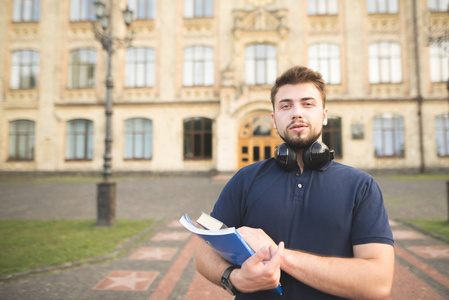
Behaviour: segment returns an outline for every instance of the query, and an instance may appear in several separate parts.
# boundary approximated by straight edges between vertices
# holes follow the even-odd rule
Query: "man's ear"
[[[324,108],[323,113],[323,126],[326,126],[328,123],[328,109],[326,108]]]
[[[276,120],[275,122],[274,113],[273,111],[271,114],[273,124],[273,128],[276,129],[277,129]]]

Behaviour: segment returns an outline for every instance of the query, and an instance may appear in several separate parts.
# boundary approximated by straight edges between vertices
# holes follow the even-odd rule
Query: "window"
[[[307,5],[308,15],[334,15],[338,14],[338,0],[308,0]]]
[[[210,18],[214,16],[214,1],[212,0],[184,0],[184,17],[187,18]]]
[[[155,19],[156,13],[156,0],[128,0],[129,9],[133,11],[133,19]]]
[[[39,21],[40,17],[40,0],[14,0],[13,7],[13,22],[35,22]]]
[[[328,123],[327,125],[323,127],[323,141],[329,148],[330,149],[335,151],[335,156],[338,157],[342,157],[342,137],[341,122],[341,118],[339,117],[328,117]]]
[[[245,72],[246,84],[251,85],[257,85],[274,84],[277,74],[277,59],[276,48],[274,45],[264,44],[254,44],[246,47],[245,56]]]
[[[397,14],[398,12],[398,0],[367,0],[367,10],[369,14]]]
[[[34,148],[35,124],[33,121],[25,120],[18,120],[10,122],[9,137],[9,160],[34,160]]]
[[[133,118],[125,121],[125,148],[124,159],[152,159],[153,137],[153,129],[152,120],[141,118]]]
[[[449,42],[445,41],[446,42],[442,42],[442,45],[436,45],[434,44],[430,46],[430,74],[432,82],[444,82],[448,80],[449,76],[449,59],[447,55],[443,49],[449,49]]]
[[[197,117],[184,120],[184,159],[210,159],[212,156],[212,120],[210,119]]]
[[[438,156],[449,156],[449,114],[443,114],[445,115],[440,115],[436,117],[435,124],[436,134],[437,152]]]
[[[212,86],[214,83],[214,57],[213,48],[209,47],[199,46],[195,46],[184,49],[184,53],[183,74],[183,86]]]
[[[70,21],[74,22],[87,21],[96,20],[93,4],[96,0],[71,0],[70,9]]]
[[[155,50],[148,48],[133,48],[127,50],[126,57],[126,73],[125,86],[133,88],[134,87],[153,87],[155,84]]]
[[[263,117],[255,117],[252,122],[253,132],[253,137],[270,136],[271,134],[271,130],[272,122],[270,118],[265,116]]]
[[[66,140],[66,160],[91,160],[93,152],[93,122],[89,120],[81,119],[77,119],[68,121],[67,125]]]
[[[449,1],[447,0],[427,0],[427,2],[429,9],[433,12],[447,12],[449,8]]]
[[[391,42],[377,42],[379,43],[374,43],[369,46],[369,69],[370,83],[374,84],[385,83],[398,83],[402,82],[401,50],[399,44]]]
[[[95,86],[95,78],[96,66],[97,54],[95,50],[85,49],[80,49],[71,51],[69,61],[69,77],[68,88],[91,88]]]
[[[376,157],[404,157],[404,138],[403,117],[401,116],[390,114],[382,114],[374,117],[373,124],[374,148]]]
[[[10,89],[31,89],[36,88],[39,72],[39,53],[35,51],[27,50],[21,50],[12,52],[12,57],[10,79]]]
[[[311,45],[309,48],[309,60],[308,58],[309,67],[321,73],[324,79],[327,84],[340,84],[341,82],[340,50],[339,46],[327,43],[318,43],[320,44]]]

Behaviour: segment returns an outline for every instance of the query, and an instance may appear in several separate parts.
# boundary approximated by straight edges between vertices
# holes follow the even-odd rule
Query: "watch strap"
[[[221,285],[222,287],[233,295],[237,295],[241,293],[235,288],[235,287],[230,280],[230,275],[233,270],[239,267],[235,266],[229,266],[224,272],[221,279]]]

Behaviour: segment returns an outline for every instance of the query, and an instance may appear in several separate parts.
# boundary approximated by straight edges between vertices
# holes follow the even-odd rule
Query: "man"
[[[327,124],[328,110],[325,106],[326,95],[324,82],[320,74],[304,67],[296,66],[288,70],[277,79],[271,93],[273,125],[281,137],[296,153],[297,165],[292,172],[282,169],[273,158],[242,168],[226,185],[215,205],[211,215],[228,225],[235,227],[256,253],[239,268],[232,267],[203,242],[198,246],[195,258],[195,265],[198,271],[213,283],[226,287],[237,295],[236,299],[335,299],[343,298],[360,299],[385,299],[389,296],[393,280],[394,258],[393,239],[380,189],[370,175],[350,167],[329,160],[316,171],[304,165],[302,154],[313,142],[320,140],[323,126]],[[274,288],[281,282],[284,295],[279,296],[269,290]]]

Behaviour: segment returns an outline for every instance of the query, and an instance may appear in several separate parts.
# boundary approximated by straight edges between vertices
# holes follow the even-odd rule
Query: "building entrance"
[[[273,157],[275,148],[283,142],[279,136],[276,129],[273,128],[271,116],[269,112],[258,112],[260,113],[253,114],[246,118],[240,129],[239,138],[239,169],[252,163]]]

